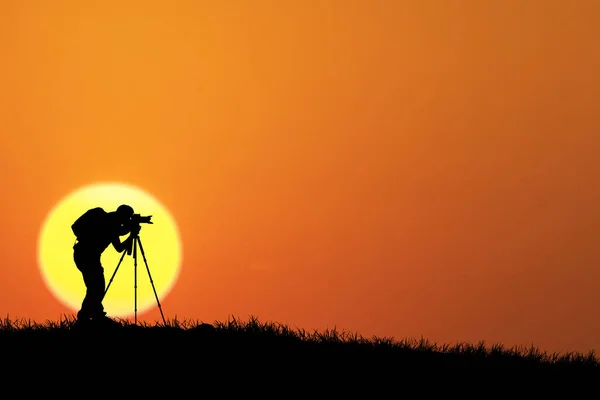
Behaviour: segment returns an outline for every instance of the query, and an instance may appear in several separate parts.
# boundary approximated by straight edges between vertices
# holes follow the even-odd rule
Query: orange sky
[[[39,320],[54,319],[67,311],[47,290],[37,268],[36,241],[44,217],[60,198],[83,184],[116,179],[147,189],[167,206],[178,221],[183,241],[183,264],[179,282],[161,303],[167,316],[211,321],[251,315],[309,329],[341,328],[369,336],[424,337],[441,342],[461,341],[535,345],[550,351],[586,351],[600,346],[600,322],[595,311],[600,299],[600,252],[597,248],[600,224],[600,75],[600,3],[592,0],[528,2],[345,0],[124,2],[11,1],[0,4],[0,182],[3,186],[0,285],[0,314]],[[144,317],[158,319],[156,309]]]

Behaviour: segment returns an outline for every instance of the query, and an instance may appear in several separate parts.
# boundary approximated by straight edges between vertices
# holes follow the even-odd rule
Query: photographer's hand
[[[139,225],[135,225],[137,226],[133,226],[131,230],[131,236],[137,236],[139,233],[141,229],[141,226]]]
[[[127,255],[131,255],[132,254],[133,246],[133,241],[134,237],[130,235],[124,242],[125,251],[127,252]]]

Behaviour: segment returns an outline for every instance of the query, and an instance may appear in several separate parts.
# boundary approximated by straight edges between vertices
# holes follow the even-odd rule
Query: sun
[[[176,283],[180,271],[182,255],[182,246],[176,221],[168,210],[151,194],[130,184],[115,182],[89,184],[79,188],[66,195],[50,210],[41,227],[38,240],[38,263],[41,274],[47,287],[57,300],[75,312],[79,310],[86,291],[82,277],[73,260],[73,246],[76,239],[70,227],[78,217],[90,208],[101,207],[107,212],[114,211],[121,204],[130,204],[140,215],[151,215],[152,224],[143,224],[139,236],[142,244],[143,254],[138,249],[137,266],[132,255],[125,255],[120,264],[122,253],[118,253],[111,245],[105,250],[101,257],[106,283],[109,287],[103,302],[105,310],[109,316],[125,318],[134,314],[137,308],[138,315],[158,306],[156,295],[161,304]]]

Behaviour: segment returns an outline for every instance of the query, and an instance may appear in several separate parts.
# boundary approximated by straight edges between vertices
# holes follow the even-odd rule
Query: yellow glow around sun
[[[120,204],[128,204],[134,208],[135,212],[144,215],[152,215],[152,224],[141,224],[140,238],[150,273],[150,277],[142,254],[138,247],[137,268],[135,268],[133,254],[125,255],[120,265],[119,261],[123,253],[118,253],[111,244],[104,252],[101,258],[107,286],[118,265],[118,269],[104,298],[103,304],[108,315],[114,317],[127,317],[134,314],[134,299],[137,297],[137,315],[158,306],[151,282],[151,277],[161,305],[175,283],[179,274],[182,255],[181,242],[176,222],[167,209],[155,198],[143,190],[127,184],[110,182],[88,185],[80,188],[62,198],[48,214],[41,228],[38,241],[38,262],[41,273],[48,288],[59,301],[75,312],[79,310],[86,291],[82,276],[76,267],[73,258],[73,248],[75,237],[71,229],[72,223],[88,209],[99,206],[108,212],[115,211]],[[134,291],[134,278],[137,274],[137,296]],[[120,239],[127,239],[127,234]]]

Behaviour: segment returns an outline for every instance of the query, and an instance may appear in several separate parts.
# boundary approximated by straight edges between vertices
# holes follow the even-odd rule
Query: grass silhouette
[[[290,327],[276,322],[262,322],[253,315],[246,321],[230,316],[227,321],[208,324],[199,321],[171,319],[166,324],[141,322],[136,325],[126,319],[118,319],[122,327],[91,330],[76,329],[75,317],[64,315],[59,320],[40,323],[30,320],[5,318],[0,320],[0,350],[5,359],[37,366],[50,366],[55,362],[66,359],[79,366],[96,356],[136,359],[136,369],[151,369],[158,365],[169,365],[169,372],[174,372],[180,366],[189,372],[189,363],[225,367],[233,371],[251,363],[255,368],[261,365],[276,370],[303,365],[311,365],[311,372],[328,371],[378,374],[406,368],[417,369],[462,368],[519,369],[531,371],[569,370],[600,370],[600,362],[592,350],[587,354],[573,352],[564,354],[541,351],[533,347],[519,347],[507,348],[500,344],[488,346],[484,341],[476,344],[460,343],[452,345],[433,343],[423,338],[398,340],[388,337],[364,337],[356,333],[339,331],[333,329],[320,332]]]

